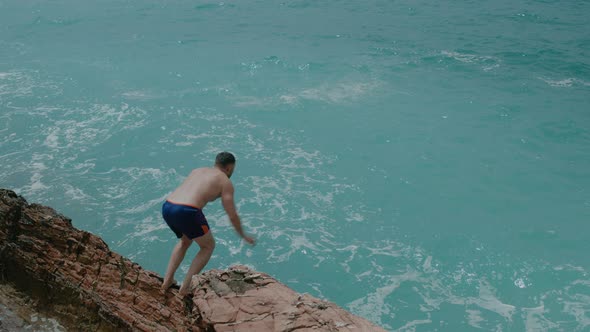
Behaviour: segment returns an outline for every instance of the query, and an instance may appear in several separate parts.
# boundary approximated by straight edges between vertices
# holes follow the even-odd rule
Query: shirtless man
[[[173,250],[162,286],[162,291],[166,291],[174,282],[174,275],[192,242],[195,241],[201,248],[193,260],[179,291],[179,296],[185,296],[189,293],[192,276],[200,272],[207,263],[211,256],[215,246],[215,242],[206,219],[202,211],[206,204],[221,197],[223,206],[237,233],[248,243],[253,245],[255,240],[244,233],[234,203],[234,188],[230,179],[235,167],[235,158],[230,152],[220,152],[216,158],[214,167],[209,167],[194,169],[179,187],[168,196],[162,207],[162,215],[167,224],[180,240]]]

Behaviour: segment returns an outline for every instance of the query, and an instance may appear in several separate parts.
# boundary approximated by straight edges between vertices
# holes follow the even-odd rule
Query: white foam
[[[391,316],[393,314],[391,311],[391,307],[386,300],[403,282],[410,280],[417,280],[418,275],[415,271],[409,270],[404,273],[405,274],[391,277],[385,286],[379,287],[373,292],[364,297],[358,299],[351,302],[346,306],[350,311],[367,319],[383,327],[391,328],[381,320],[383,315]]]
[[[590,280],[574,280],[576,281],[572,282],[572,285],[582,285],[589,286],[590,288]]]
[[[521,288],[526,288],[527,286],[523,279],[524,278],[519,278],[515,280],[514,281],[514,285],[517,287],[523,289]]]
[[[161,97],[160,95],[146,91],[138,90],[134,90],[130,91],[124,92],[120,95],[127,99],[134,100],[146,101],[156,99]]]
[[[567,78],[559,80],[556,80],[543,77],[539,77],[539,79],[543,81],[549,85],[553,87],[557,87],[564,88],[562,87],[583,86],[590,86],[590,82],[587,82],[583,80],[575,78]]]
[[[432,256],[428,256],[424,261],[423,266],[422,266],[424,271],[429,272],[433,270],[432,267]]]
[[[238,98],[233,98],[237,100],[234,102],[234,106],[241,107],[258,107],[262,106],[269,105],[268,99],[251,96],[243,96]]]
[[[299,101],[298,100],[297,96],[291,95],[281,95],[279,98],[280,101],[285,104],[295,104]]]
[[[187,134],[181,135],[185,138],[190,140],[209,139],[230,137],[232,138],[236,135],[233,133],[216,134],[214,133],[204,132],[197,135],[191,134]]]
[[[234,241],[231,243],[237,243],[237,245],[228,245],[229,252],[231,256],[235,256],[237,254],[241,252],[244,247],[244,241],[238,240],[239,241]]]
[[[85,193],[84,192],[84,191],[69,184],[64,184],[65,192],[69,199],[84,201],[91,199],[91,197]]]
[[[162,204],[166,197],[167,197],[168,193],[164,194],[159,197],[155,198],[137,206],[128,208],[121,211],[122,213],[131,214],[143,213],[147,211],[160,204]]]
[[[360,82],[343,81],[323,85],[299,89],[288,93],[272,96],[262,97],[245,95],[239,96],[229,94],[228,99],[233,100],[234,106],[241,107],[256,107],[260,108],[269,107],[274,107],[282,105],[298,105],[301,101],[310,100],[334,104],[338,104],[355,101],[369,94],[383,84],[377,81]],[[390,89],[390,92],[405,94],[410,93]]]
[[[73,164],[72,169],[75,170],[83,170],[77,173],[79,175],[84,175],[95,167],[95,163],[91,161],[95,161],[97,159],[89,159],[79,163]]]
[[[160,169],[148,167],[144,168],[138,167],[129,167],[125,168],[113,168],[103,174],[107,174],[115,172],[124,173],[128,175],[131,179],[136,180],[143,179],[143,177],[148,176],[152,177],[153,179],[158,180],[162,178],[166,174],[174,174],[176,173],[173,169],[168,171],[164,171]]]
[[[318,283],[310,283],[309,285],[315,292],[315,296],[321,299],[326,300],[326,298],[323,293],[321,289],[322,287],[322,285]]]
[[[543,315],[548,312],[544,309],[544,305],[533,308],[522,308],[524,319],[526,331],[546,331],[555,329],[559,327],[559,325],[551,321]]]
[[[370,278],[371,283],[376,285],[376,291],[365,298],[358,299],[348,308],[355,310],[377,324],[389,321],[395,313],[381,308],[389,303],[395,303],[395,297],[391,293],[399,280],[411,281],[416,286],[411,288],[423,299],[424,304],[419,304],[421,311],[427,313],[441,309],[441,304],[446,303],[465,307],[467,322],[472,326],[479,328],[488,328],[493,325],[498,330],[504,330],[507,326],[511,326],[516,317],[522,317],[522,321],[527,327],[527,331],[548,330],[558,328],[561,324],[547,317],[548,311],[543,303],[550,298],[552,305],[564,305],[562,313],[575,317],[575,330],[583,330],[590,325],[590,318],[583,313],[590,309],[590,296],[579,290],[579,286],[588,287],[590,283],[583,278],[577,279],[560,289],[552,289],[531,298],[540,305],[530,308],[519,307],[499,297],[493,284],[470,270],[474,268],[473,264],[467,264],[458,269],[458,274],[441,274],[434,256],[419,248],[414,248],[398,244],[388,243],[393,247],[398,247],[399,255],[394,266],[407,265],[406,272],[390,278],[391,268],[384,259],[377,259],[375,255],[389,250],[374,250],[386,247],[381,243],[375,248],[354,249],[354,257],[345,264],[353,267],[358,260],[367,261],[369,257],[373,269],[361,272],[345,268],[346,272],[353,274],[357,279]],[[574,266],[561,266],[556,269],[548,265],[540,269],[565,270],[586,275],[585,269]],[[529,274],[539,270],[527,265],[518,268],[518,273]],[[475,296],[465,295],[465,287],[471,285],[471,281],[477,282],[469,290],[478,290],[479,294]],[[528,287],[530,283],[527,277],[514,278],[523,282]],[[497,314],[497,316],[482,315],[483,311]],[[422,272],[412,269],[412,266],[421,266]],[[492,279],[502,278],[500,274],[492,274]],[[340,250],[353,251],[352,247],[345,247]],[[555,310],[551,310],[551,317],[555,317]],[[407,278],[408,272],[412,272],[412,278]],[[575,285],[576,291],[568,290]]]
[[[52,125],[43,130],[43,134],[47,135],[44,144],[49,147],[54,149],[63,148],[69,151],[84,151],[90,147],[96,146],[110,139],[114,134],[123,130],[131,130],[141,127],[145,124],[145,111],[141,109],[129,106],[123,103],[121,106],[113,106],[105,104],[95,104],[88,108],[78,109],[63,109],[55,114],[55,109],[45,107],[34,109],[41,115],[52,119]]]
[[[164,221],[158,217],[150,216],[139,220],[135,221],[136,226],[135,228],[135,232],[132,237],[142,239],[142,241],[151,242],[155,241],[160,240],[160,236],[158,236],[164,232],[161,231],[169,229]]]
[[[352,260],[354,260],[357,253],[358,247],[359,246],[354,245],[350,245],[343,248],[338,248],[335,250],[340,251],[350,251],[350,253],[345,261],[341,263],[347,273],[350,273],[351,271],[349,264]],[[358,280],[359,276],[357,276]]]
[[[252,151],[258,154],[266,151],[265,145],[261,142],[253,137],[251,134],[247,134],[247,137],[246,142],[249,146]]]
[[[509,321],[512,321],[512,317],[514,314],[516,307],[512,305],[504,303],[498,299],[495,295],[495,291],[493,287],[485,280],[481,280],[479,286],[479,298],[471,298],[466,301],[477,305],[483,308],[497,313],[505,318]]]
[[[385,245],[381,247],[371,247],[367,246],[364,248],[370,252],[370,256],[377,256],[381,255],[382,256],[399,257],[403,256],[403,255],[402,251],[393,244],[391,243],[385,243]]]
[[[492,64],[494,65],[487,66],[483,66],[483,70],[487,72],[487,71],[491,71],[500,67],[500,64]]]
[[[59,137],[58,135],[60,130],[59,128],[53,128],[49,134],[47,136],[44,142],[44,145],[50,148],[57,148],[59,145],[58,141]]]
[[[487,72],[494,70],[500,67],[501,61],[499,58],[491,56],[479,55],[463,53],[443,50],[441,54],[446,57],[451,58],[460,62],[470,64],[478,64],[482,65],[482,69]]]
[[[8,153],[4,155],[0,155],[0,159],[1,159],[11,156],[21,154],[25,152],[23,151],[17,151],[9,153]]]
[[[380,85],[376,82],[344,82],[333,85],[324,85],[317,87],[304,89],[297,94],[297,97],[303,99],[320,101],[330,103],[340,103],[357,99],[365,95]]]
[[[306,235],[304,231],[291,230],[288,232],[284,232],[283,235],[287,237],[290,241],[288,251],[278,254],[273,253],[278,250],[272,250],[270,255],[268,259],[274,262],[283,262],[288,260],[293,253],[297,252],[306,253],[308,249],[316,254],[320,252],[328,252],[332,250],[328,249],[324,249],[320,248],[317,244],[309,240]]]
[[[49,80],[40,78],[39,76],[39,72],[30,70],[15,70],[8,72],[0,73],[0,92],[0,96],[19,97],[28,97],[40,92],[49,95],[59,94],[62,92],[60,87],[55,83]]]
[[[468,320],[468,324],[471,326],[481,329],[480,323],[484,321],[484,320],[481,315],[481,311],[477,310],[473,310],[467,309],[466,312],[468,316],[467,318]]]
[[[587,330],[590,325],[590,318],[587,314],[590,309],[587,299],[585,302],[578,302],[568,301],[564,302],[564,307],[563,312],[570,314],[574,316],[577,323],[580,331]]]
[[[464,53],[442,50],[441,54],[447,57],[449,57],[461,62],[467,63],[471,63],[487,61],[491,60],[496,62],[500,60],[499,59],[495,57],[491,56],[484,56]]]
[[[426,320],[415,320],[407,322],[406,324],[395,330],[395,331],[406,332],[411,332],[416,331],[416,327],[417,325],[428,324],[432,323],[432,320],[428,319],[424,319]]]
[[[361,222],[365,220],[365,218],[360,213],[356,212],[350,212],[346,215],[348,216],[345,218],[347,221],[356,222]]]
[[[34,153],[32,157],[32,161],[27,165],[27,170],[30,170],[32,174],[30,178],[30,184],[23,187],[17,189],[18,192],[23,195],[28,195],[37,194],[40,192],[50,188],[42,182],[43,176],[44,171],[48,169],[44,161],[50,161],[54,157],[51,155]]]

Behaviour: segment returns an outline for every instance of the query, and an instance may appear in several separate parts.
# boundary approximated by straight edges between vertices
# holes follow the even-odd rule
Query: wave
[[[307,101],[313,101],[332,104],[340,104],[354,102],[370,94],[383,85],[381,82],[375,81],[367,82],[341,82],[330,84],[325,84],[314,87],[304,88],[287,93],[271,96],[264,97],[250,96],[237,96],[232,94],[227,97],[233,101],[234,106],[241,107],[274,107],[282,105],[298,105],[302,102]],[[394,91],[397,93],[404,93],[399,91]]]
[[[4,98],[12,98],[31,97],[41,95],[49,96],[60,95],[63,91],[60,85],[52,80],[46,78],[42,78],[39,71],[29,70],[14,70],[6,72],[0,72],[0,95]]]
[[[463,63],[472,64],[477,64],[482,66],[481,68],[485,71],[490,71],[500,67],[502,61],[498,58],[493,56],[479,55],[474,54],[443,50],[440,54],[445,57],[450,58]]]
[[[348,303],[347,308],[392,331],[403,331],[412,330],[416,324],[432,324],[433,329],[436,326],[445,326],[446,322],[434,320],[433,316],[454,306],[459,310],[464,312],[463,317],[470,326],[481,329],[503,331],[521,326],[528,331],[545,331],[564,326],[570,326],[572,330],[581,331],[590,326],[590,319],[584,313],[590,309],[590,283],[586,279],[587,273],[582,267],[566,266],[553,267],[548,264],[539,264],[532,266],[527,263],[516,264],[515,268],[519,272],[491,273],[482,273],[462,265],[456,267],[446,266],[419,247],[414,247],[393,241],[383,241],[373,248],[366,248],[354,245],[339,249],[351,252],[350,258],[344,263],[348,266],[358,266],[360,261],[372,260],[375,264],[371,270],[359,273],[352,268],[345,269],[347,273],[355,273],[359,284],[372,285],[366,295]],[[530,297],[523,301],[521,290],[533,286],[533,279],[545,279],[552,274],[562,285],[547,284],[529,293]],[[403,299],[412,298],[414,305],[419,307],[419,311],[413,311],[412,320],[404,325],[401,311],[407,304]],[[500,261],[490,269],[505,269],[505,264]],[[377,257],[383,252],[390,252],[392,257],[388,259]],[[510,280],[515,289],[507,289],[506,279]],[[396,297],[396,292],[400,292],[404,297]],[[527,286],[521,288],[521,281]],[[522,276],[524,270],[526,275]]]
[[[549,85],[553,87],[558,87],[560,88],[576,86],[583,86],[585,87],[590,86],[590,82],[587,82],[583,80],[575,78],[569,78],[558,80],[551,79],[543,77],[539,77],[539,79],[543,81]]]

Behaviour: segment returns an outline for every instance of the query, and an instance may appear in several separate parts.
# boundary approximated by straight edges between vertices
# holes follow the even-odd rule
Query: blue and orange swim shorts
[[[209,231],[209,225],[201,209],[191,205],[179,203],[176,203],[166,200],[162,207],[162,215],[165,221],[170,228],[176,235],[179,239],[185,234],[190,240],[204,235]]]

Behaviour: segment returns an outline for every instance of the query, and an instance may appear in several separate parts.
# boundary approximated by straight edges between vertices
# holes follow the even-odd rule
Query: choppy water
[[[0,10],[0,186],[12,188],[31,201],[48,204],[74,219],[75,226],[101,235],[113,249],[162,274],[175,239],[160,217],[161,202],[192,168],[209,165],[218,150],[232,150],[239,160],[234,179],[239,208],[247,228],[259,239],[259,245],[250,249],[237,239],[218,202],[204,209],[219,244],[208,268],[220,268],[239,262],[272,274],[296,290],[330,300],[392,331],[590,331],[590,60],[590,3],[586,1],[256,1],[222,2],[190,1],[2,1]]]

